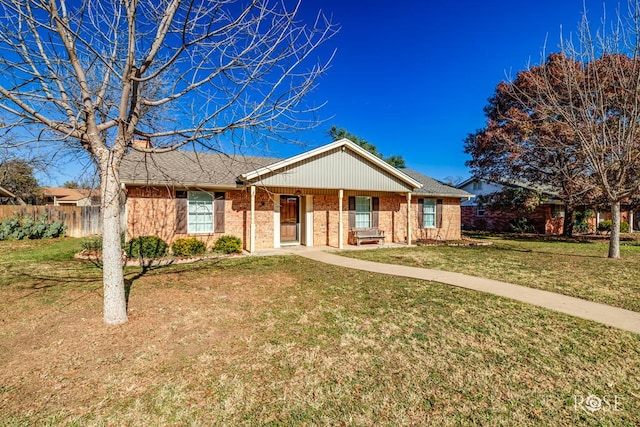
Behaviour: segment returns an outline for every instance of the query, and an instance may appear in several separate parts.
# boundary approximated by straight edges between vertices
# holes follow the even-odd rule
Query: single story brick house
[[[494,211],[487,209],[475,198],[464,202],[461,207],[462,225],[463,229],[497,231],[512,231],[510,227],[511,221],[523,217],[529,219],[538,233],[557,235],[562,234],[564,219],[564,203],[554,195],[551,190],[543,191],[544,201],[537,206],[533,212],[524,213],[520,212],[514,212]],[[458,184],[458,188],[479,196],[503,191],[507,186],[514,187],[531,188],[523,184],[490,181],[476,177],[472,177]]]
[[[328,246],[342,248],[353,242],[351,232],[355,228],[376,228],[385,232],[386,242],[412,242],[418,239],[452,240],[461,238],[460,201],[473,195],[444,184],[414,171],[397,169],[348,140],[343,139],[286,159],[177,151],[150,154],[132,151],[124,157],[120,170],[120,177],[126,192],[127,239],[143,235],[157,235],[170,243],[177,238],[194,236],[212,245],[222,234],[240,236],[247,251],[275,248],[287,245]]]
[[[563,202],[551,188],[543,188],[542,193],[545,198],[543,202],[538,205],[533,212],[523,213],[514,212],[494,211],[487,209],[475,198],[464,201],[461,205],[461,220],[463,229],[497,231],[512,231],[509,224],[515,219],[524,217],[530,220],[538,234],[561,235],[563,232],[565,211]],[[472,177],[460,183],[456,187],[477,196],[485,195],[502,191],[508,186],[513,187],[534,188],[523,183],[501,182],[496,182],[476,177]],[[602,220],[611,219],[611,212],[599,210],[594,207],[594,216],[588,219],[589,232],[595,233],[598,225]],[[634,218],[634,211],[624,208],[621,214],[621,221],[630,223],[630,232],[637,230],[640,226],[639,218]]]

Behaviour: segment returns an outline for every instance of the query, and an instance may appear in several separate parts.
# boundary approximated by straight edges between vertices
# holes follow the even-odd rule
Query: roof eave
[[[221,184],[197,182],[180,182],[180,183],[168,181],[156,181],[158,182],[142,180],[120,180],[126,186],[163,186],[175,188],[209,188],[231,190],[236,190],[241,189],[241,186],[234,184]]]
[[[412,193],[412,195],[417,196],[431,197],[452,198],[472,198],[477,197],[474,195],[469,193],[465,194],[449,194],[427,193]]]

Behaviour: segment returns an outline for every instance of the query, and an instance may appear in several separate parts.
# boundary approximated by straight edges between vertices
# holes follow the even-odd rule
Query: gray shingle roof
[[[151,154],[132,151],[123,159],[120,169],[120,179],[126,184],[169,185],[196,186],[236,186],[237,178],[241,175],[275,163],[283,159],[278,158],[236,155],[232,156],[216,153],[210,153],[183,151],[175,151]],[[473,196],[466,191],[449,186],[418,172],[407,169],[400,169],[404,173],[424,185],[421,189],[414,190],[414,194],[435,196],[468,197]]]
[[[463,190],[445,184],[441,182],[416,171],[408,169],[401,169],[404,173],[421,183],[424,186],[414,191],[414,194],[436,196],[468,197],[472,197],[473,195]]]
[[[120,171],[121,181],[127,184],[159,184],[193,186],[199,185],[224,186],[235,186],[237,177],[245,173],[250,172],[280,160],[276,158],[236,155],[232,156],[216,153],[210,153],[182,151],[175,151],[151,154],[132,151],[126,155],[121,164]]]

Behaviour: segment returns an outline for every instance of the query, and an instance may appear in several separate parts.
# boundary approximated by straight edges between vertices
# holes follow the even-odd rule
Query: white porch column
[[[338,243],[339,249],[343,249],[344,244],[343,239],[343,196],[344,192],[341,188],[338,193],[339,203],[338,210],[339,208],[338,226],[339,232],[339,236]]]
[[[628,217],[629,223],[629,230],[632,234],[634,231],[634,225],[633,227],[634,221],[634,213],[631,209],[629,212],[629,219]]]
[[[281,248],[280,235],[280,194],[273,194],[274,202],[274,213],[273,217],[274,221],[273,228],[274,248]]]
[[[256,191],[255,186],[250,186],[250,239],[249,252],[251,253],[255,252],[255,238],[256,234],[255,223],[255,199]]]
[[[411,245],[412,239],[412,229],[411,208],[411,193],[407,193],[407,245]]]
[[[306,235],[304,244],[309,247],[314,246],[314,214],[313,199],[313,195],[305,195],[305,213],[304,211],[305,218],[305,231]]]

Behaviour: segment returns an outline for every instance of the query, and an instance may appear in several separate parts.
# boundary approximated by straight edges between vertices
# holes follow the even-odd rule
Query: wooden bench
[[[384,245],[385,239],[385,234],[383,230],[379,230],[378,228],[373,227],[371,228],[354,228],[351,230],[353,241],[355,241],[357,246],[360,246],[360,242],[374,242],[378,243],[382,242]]]

